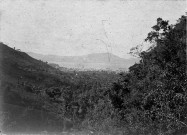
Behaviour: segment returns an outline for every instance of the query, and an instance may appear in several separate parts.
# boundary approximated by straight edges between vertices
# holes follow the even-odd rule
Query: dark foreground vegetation
[[[63,72],[48,65],[47,63],[33,59],[25,53],[10,48],[2,43],[0,45],[0,62],[1,96],[0,121],[3,133],[40,133],[44,130],[50,134],[55,133],[59,133],[63,131],[92,131],[93,134],[105,133],[127,135],[156,135],[160,134],[169,135],[169,134],[178,135],[187,134],[187,101],[186,50],[186,17],[182,16],[175,25],[169,25],[168,21],[158,18],[156,25],[152,27],[153,31],[149,33],[146,41],[153,45],[146,51],[141,51],[141,45],[131,49],[130,53],[141,58],[140,62],[130,67],[128,72],[120,73],[101,71]]]

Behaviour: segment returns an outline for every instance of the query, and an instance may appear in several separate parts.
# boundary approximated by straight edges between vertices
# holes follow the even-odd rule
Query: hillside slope
[[[54,72],[52,71],[56,70],[47,64],[41,61],[39,61],[33,58],[26,54],[26,53],[15,50],[9,47],[2,43],[0,43],[0,63],[1,61],[0,67],[3,73],[10,75],[14,75],[16,77],[17,73],[18,74],[20,73],[16,71],[18,70],[21,71],[34,71],[41,72],[39,71]],[[13,73],[15,74],[10,74]]]
[[[94,106],[98,104],[100,99],[104,98],[108,88],[113,81],[117,80],[118,76],[116,72],[98,71],[72,71],[64,72],[52,67],[45,62],[40,61],[35,59],[24,53],[9,47],[1,42],[0,44],[0,99],[1,97],[0,104],[0,123],[2,123],[2,128],[0,124],[0,126],[4,133],[10,134],[11,133],[41,133],[42,131],[46,131],[50,134],[58,133],[72,128],[75,130],[81,126],[81,124],[92,111]],[[79,109],[83,110],[79,113]],[[76,109],[75,106],[80,108]],[[76,120],[74,119],[76,114]]]
[[[0,127],[5,133],[15,133],[17,132],[26,133],[34,131],[37,132],[41,132],[42,130],[46,130],[46,128],[51,129],[51,131],[57,131],[62,127],[62,123],[59,124],[58,120],[55,115],[48,112],[44,106],[49,105],[49,106],[53,104],[46,94],[46,90],[52,87],[59,86],[59,85],[64,86],[71,83],[67,80],[62,81],[58,75],[67,76],[60,71],[56,69],[41,61],[35,59],[26,54],[26,53],[15,50],[0,42],[0,100],[1,106],[0,111],[2,127]],[[55,121],[55,127],[51,127],[51,125],[46,121]]]

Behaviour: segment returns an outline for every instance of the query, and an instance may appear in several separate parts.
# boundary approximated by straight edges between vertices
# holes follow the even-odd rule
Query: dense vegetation
[[[2,43],[1,42],[0,47],[1,56],[0,54],[1,88],[1,97],[2,105],[0,109],[1,113],[2,130],[5,132],[22,132],[26,133],[31,132],[39,132],[47,130],[49,132],[58,132],[64,130],[70,130],[71,128],[78,129],[82,128],[81,122],[85,119],[89,111],[93,109],[97,102],[104,97],[102,95],[107,89],[109,84],[118,79],[118,75],[114,72],[102,71],[72,71],[72,70],[64,72],[50,66],[46,63],[41,61],[36,60],[27,55],[26,53],[18,51],[9,47]],[[101,95],[102,97],[101,97],[97,95]]]
[[[187,93],[186,88],[187,88],[186,65],[186,17],[182,16],[178,21],[176,25],[169,25],[168,22],[160,18],[157,19],[157,24],[151,28],[154,30],[150,32],[145,40],[151,42],[149,43],[153,45],[146,51],[139,51],[141,46],[134,47],[131,51],[132,54],[137,55],[141,58],[140,63],[134,65],[129,68],[129,72],[126,74],[122,74],[120,79],[118,83],[114,83],[113,88],[109,91],[110,99],[114,108],[117,109],[122,119],[128,127],[132,127],[134,134],[144,134],[148,133],[157,134],[177,134],[176,130],[182,128],[183,132],[187,127]]]
[[[181,134],[185,132],[187,128],[187,98],[186,55],[186,17],[182,16],[175,25],[170,25],[168,21],[158,18],[156,25],[152,27],[153,31],[149,33],[145,40],[152,45],[147,51],[139,51],[141,46],[130,49],[132,54],[140,57],[141,61],[130,67],[128,72],[123,72],[118,74],[114,72],[98,71],[76,71],[64,72],[54,68],[43,62],[35,60],[24,53],[5,46],[2,42],[0,48],[1,52],[0,61],[3,61],[0,65],[1,70],[1,93],[3,96],[3,102],[1,110],[2,119],[4,132],[40,132],[44,130],[50,132],[68,130],[71,128],[79,130],[90,130],[96,133],[100,132],[114,134],[140,135],[175,134]]]

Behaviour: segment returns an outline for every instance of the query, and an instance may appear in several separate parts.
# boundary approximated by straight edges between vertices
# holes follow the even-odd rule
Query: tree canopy
[[[175,25],[170,25],[169,22],[160,18],[157,19],[157,23],[152,27],[153,31],[149,32],[147,38],[144,40],[152,44],[150,48],[145,51],[141,51],[139,46],[131,49],[131,54],[141,57],[140,63],[135,64],[129,68],[129,72],[125,74],[121,75],[121,79],[118,83],[113,85],[110,95],[114,107],[120,110],[122,116],[127,119],[130,114],[133,118],[134,124],[140,123],[142,131],[143,129],[142,125],[144,125],[146,130],[150,130],[153,126],[157,128],[156,134],[161,133],[173,133],[176,129],[184,127],[187,128],[187,121],[186,117],[187,107],[187,93],[186,88],[187,88],[186,65],[186,16],[182,16]]]

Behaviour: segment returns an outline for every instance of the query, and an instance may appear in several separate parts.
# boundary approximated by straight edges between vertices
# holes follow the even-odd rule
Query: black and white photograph
[[[0,0],[0,135],[187,135],[187,50],[186,37],[187,4],[187,0]]]

